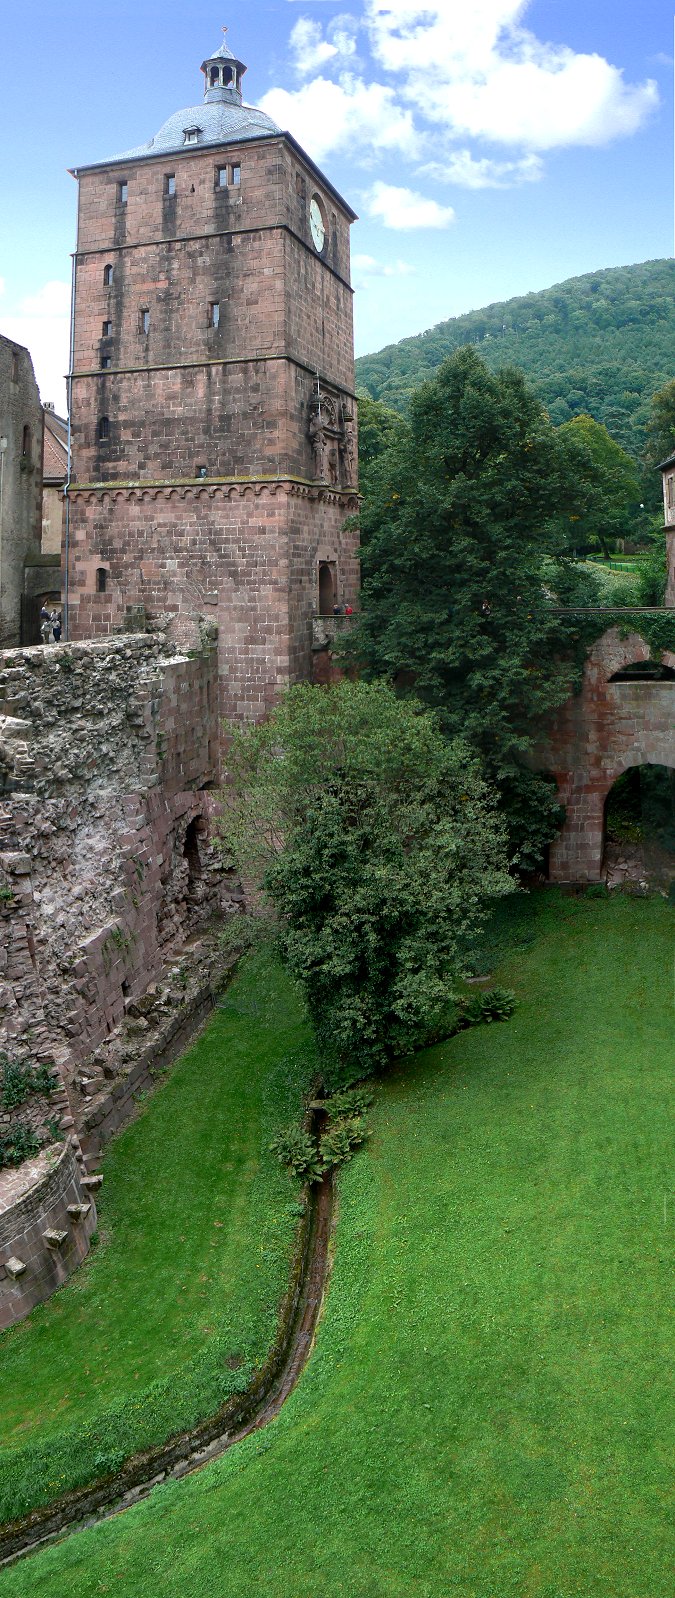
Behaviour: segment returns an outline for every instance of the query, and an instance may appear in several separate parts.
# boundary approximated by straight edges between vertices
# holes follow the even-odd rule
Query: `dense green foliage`
[[[672,1318],[669,1288],[672,1172],[672,913],[660,899],[571,899],[547,894],[506,900],[502,909],[518,916],[520,944],[503,958],[499,979],[519,990],[520,1006],[507,1027],[473,1029],[424,1054],[384,1084],[372,1115],[374,1137],[341,1176],[334,1265],[314,1353],[278,1419],[195,1476],[160,1488],[139,1507],[0,1573],[0,1598],[99,1598],[107,1593],[150,1598],[444,1598],[672,1598],[670,1391]]]
[[[582,514],[574,519],[573,541],[578,551],[599,548],[609,556],[618,538],[630,538],[640,530],[646,539],[649,531],[649,517],[640,514],[641,487],[636,466],[630,456],[613,440],[605,427],[589,416],[582,414],[560,427],[560,438],[581,442],[588,454],[588,466],[585,473],[587,499]]]
[[[598,420],[636,461],[642,458],[653,393],[672,378],[672,352],[675,345],[675,264],[668,258],[571,278],[549,289],[492,305],[446,321],[426,332],[359,359],[356,364],[358,389],[396,410],[406,411],[413,391],[436,371],[443,361],[463,344],[475,344],[491,370],[507,364],[520,367],[557,425],[585,411]]]
[[[553,593],[563,605],[596,601],[595,579],[570,560],[570,540],[591,499],[592,461],[583,440],[555,428],[517,370],[491,373],[473,349],[463,349],[441,367],[434,380],[421,386],[410,404],[410,424],[381,456],[374,469],[362,516],[362,616],[347,645],[350,656],[369,676],[389,678],[435,707],[448,736],[463,736],[479,753],[499,788],[511,824],[513,857],[524,867],[534,864],[560,818],[553,790],[524,769],[522,757],[530,748],[544,717],[567,697],[580,680],[585,644],[592,638],[593,624],[558,614],[550,602]]]
[[[113,1469],[135,1450],[156,1444],[214,1411],[232,1394],[244,1389],[274,1340],[297,1226],[297,1210],[285,1176],[268,1150],[273,1133],[295,1114],[318,1068],[306,1024],[280,970],[260,951],[231,984],[217,1014],[135,1121],[105,1153],[99,1211],[101,1242],[71,1282],[21,1324],[0,1336],[0,1520],[6,1520]]]
[[[647,432],[645,455],[645,470],[643,483],[645,502],[655,513],[662,512],[662,495],[661,478],[657,467],[675,452],[675,378],[671,378],[653,396]]]
[[[266,723],[234,733],[228,764],[231,835],[235,853],[246,870],[254,869],[279,918],[279,939],[283,960],[302,985],[329,1085],[347,1084],[379,1068],[392,1056],[413,1049],[437,1022],[448,999],[449,988],[484,917],[487,898],[510,892],[501,827],[476,761],[463,744],[446,742],[433,717],[412,700],[402,701],[383,683],[344,682],[328,691],[301,684],[289,690]]]

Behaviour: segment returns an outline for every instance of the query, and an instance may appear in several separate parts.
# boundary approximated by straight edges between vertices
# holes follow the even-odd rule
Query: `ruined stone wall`
[[[94,1199],[75,1157],[72,1143],[68,1140],[64,1146],[47,1150],[19,1173],[5,1172],[0,1177],[0,1331],[21,1319],[65,1282],[74,1269],[86,1258],[97,1222]]]
[[[42,510],[43,413],[30,355],[26,349],[0,335],[0,438],[7,439],[7,447],[0,454],[0,471],[3,475],[0,508],[0,648],[18,644],[21,639],[21,597],[23,592],[24,564],[27,558],[40,555]]]
[[[217,704],[213,651],[194,658],[168,655],[161,641],[143,634],[90,643],[6,652],[0,659],[0,762],[4,791],[0,797],[0,889],[3,947],[0,951],[2,1046],[11,1054],[41,1051],[42,1057],[55,1060],[66,1086],[71,1087],[79,1065],[124,1017],[126,1003],[143,993],[157,975],[168,950],[211,910],[218,892],[210,875],[209,835],[214,752],[217,747]]]
[[[561,802],[566,806],[566,821],[550,850],[549,875],[554,882],[600,881],[603,860],[605,800],[616,779],[629,768],[652,763],[675,768],[675,682],[610,682],[612,675],[632,663],[650,659],[650,647],[636,632],[623,639],[616,628],[606,632],[589,653],[581,693],[569,699],[556,714],[545,742],[537,749],[534,764],[556,776]],[[664,663],[675,668],[675,654],[664,654]]]

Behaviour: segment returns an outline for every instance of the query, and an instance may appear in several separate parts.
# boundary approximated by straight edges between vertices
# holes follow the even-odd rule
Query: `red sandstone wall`
[[[349,286],[349,217],[324,183],[283,137],[81,174],[72,429],[77,483],[71,503],[70,637],[84,638],[120,628],[128,604],[143,604],[150,615],[175,615],[174,635],[183,646],[195,638],[201,615],[219,624],[220,709],[228,717],[263,715],[284,685],[311,673],[311,617],[318,605],[318,562],[329,559],[337,565],[340,599],[354,601],[358,588],[357,535],[342,525],[358,505],[350,482],[339,492],[313,484],[315,465],[307,431],[317,372],[338,401],[353,391],[352,295]],[[309,201],[318,191],[328,218],[329,238],[325,259],[318,258],[309,235]],[[239,190],[215,189],[214,170],[224,160],[242,165]],[[219,300],[221,327],[207,327],[207,305]],[[177,193],[173,200],[162,193],[166,173],[175,172]],[[110,439],[97,440],[99,416],[109,417]],[[116,189],[123,176],[128,185],[128,203],[120,206]],[[149,333],[139,332],[139,310],[150,310]],[[106,593],[96,592],[99,567],[107,573]],[[85,485],[117,482],[126,488],[87,490]],[[113,284],[104,288],[105,265],[114,266]],[[250,488],[221,481],[254,478]],[[206,468],[207,483],[197,487],[200,466]],[[103,354],[111,358],[110,370],[99,369]],[[106,321],[113,323],[110,338],[101,336]]]
[[[650,657],[649,645],[636,634],[621,638],[617,629],[611,629],[596,644],[588,657],[581,694],[568,700],[556,716],[546,740],[537,751],[534,763],[555,775],[567,813],[565,825],[550,849],[550,875],[552,880],[567,883],[600,880],[604,845],[604,808],[606,796],[618,777],[628,768],[649,763],[675,767],[675,683],[611,683],[609,678],[622,667]],[[675,654],[665,654],[665,663],[675,667]]]
[[[223,717],[244,718],[263,715],[288,682],[309,678],[311,670],[311,617],[318,604],[318,562],[326,558],[337,562],[340,599],[354,603],[358,590],[358,565],[355,553],[356,534],[342,531],[349,507],[357,502],[327,490],[282,485],[239,487],[76,494],[72,538],[71,634],[82,638],[121,628],[127,604],[141,603],[154,614],[175,613],[178,639],[193,641],[200,614],[219,624],[219,708]],[[95,571],[102,562],[110,573],[105,594],[95,593]]]

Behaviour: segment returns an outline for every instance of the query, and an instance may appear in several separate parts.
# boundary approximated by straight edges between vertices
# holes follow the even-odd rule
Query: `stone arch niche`
[[[319,564],[318,578],[319,586],[319,615],[324,616],[333,616],[337,593],[335,563],[322,560]]]
[[[604,807],[604,845],[602,874],[610,886],[621,886],[624,882],[643,881],[668,891],[675,880],[675,764],[667,766],[647,762],[628,766],[618,776],[607,791]]]
[[[564,884],[602,881],[605,840],[605,801],[615,782],[630,766],[675,767],[675,681],[667,673],[658,677],[636,671],[638,663],[651,661],[650,645],[636,632],[622,638],[617,628],[612,628],[597,641],[588,655],[581,692],[568,700],[552,719],[547,735],[533,754],[534,767],[554,774],[566,816],[562,829],[550,846],[549,873],[551,880]],[[663,654],[662,664],[675,672],[675,651]]]

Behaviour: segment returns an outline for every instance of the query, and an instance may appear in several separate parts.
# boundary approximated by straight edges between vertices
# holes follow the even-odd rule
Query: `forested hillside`
[[[675,375],[675,261],[663,259],[596,272],[567,280],[544,291],[501,302],[444,322],[427,331],[357,360],[357,389],[404,412],[411,392],[462,344],[473,343],[492,370],[504,364],[520,366],[557,425],[587,412],[607,427],[615,439],[637,459],[642,453],[652,394]]]

